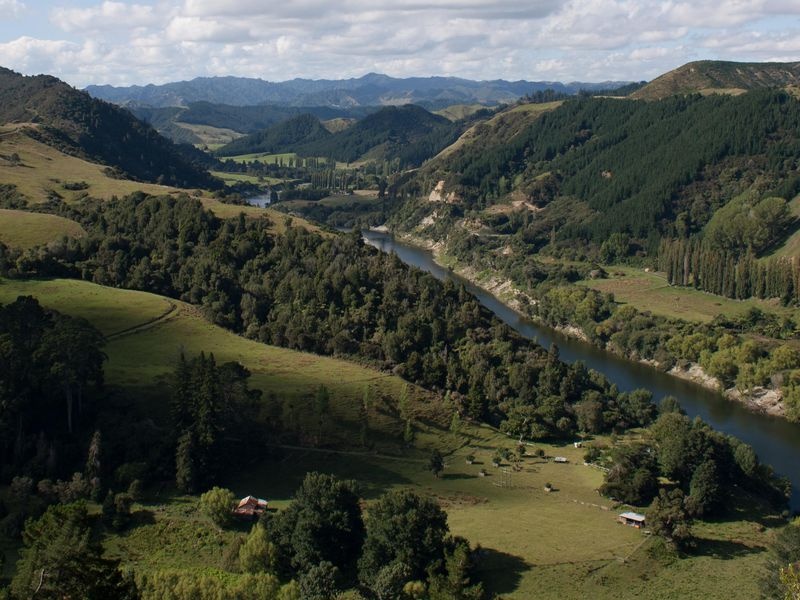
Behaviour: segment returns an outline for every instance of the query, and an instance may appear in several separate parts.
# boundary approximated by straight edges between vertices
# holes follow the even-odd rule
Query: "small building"
[[[574,448],[582,448],[582,443],[581,441],[578,441],[574,442]]]
[[[252,496],[246,496],[240,500],[237,507],[233,511],[235,516],[250,518],[257,518],[267,510],[268,501]]]
[[[646,518],[645,515],[633,512],[623,512],[618,517],[618,521],[623,524],[634,527],[640,529],[644,527]]]
[[[569,462],[567,458],[565,457],[558,456],[554,457],[554,462],[557,463],[567,463]]]

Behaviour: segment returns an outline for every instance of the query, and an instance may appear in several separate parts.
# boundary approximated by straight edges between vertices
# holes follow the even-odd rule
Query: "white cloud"
[[[599,80],[648,78],[695,58],[723,58],[761,60],[771,57],[800,58],[798,31],[799,0],[503,0],[285,0],[277,3],[260,0],[139,0],[131,3],[109,0],[79,8],[59,2],[50,12],[51,21],[66,33],[39,40],[17,35],[0,46],[0,61],[23,71],[51,72],[77,85],[92,83],[159,83],[203,75],[237,74],[278,80],[296,77],[337,78],[378,71],[400,76],[439,74],[478,78]],[[21,5],[19,0],[0,0],[0,6]],[[767,21],[774,32],[765,34]]]
[[[15,17],[21,14],[26,8],[25,4],[16,0],[0,0],[0,15],[4,15],[7,17]]]
[[[163,18],[151,5],[129,4],[107,0],[96,6],[87,8],[70,8],[56,7],[51,11],[50,19],[53,24],[66,31],[107,31],[111,29],[125,29],[156,26]]]

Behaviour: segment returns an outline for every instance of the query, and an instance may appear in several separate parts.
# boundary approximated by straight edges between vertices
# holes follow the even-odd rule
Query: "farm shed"
[[[623,512],[618,517],[618,521],[623,524],[637,528],[641,528],[645,526],[645,522],[646,518],[645,515],[633,512]]]

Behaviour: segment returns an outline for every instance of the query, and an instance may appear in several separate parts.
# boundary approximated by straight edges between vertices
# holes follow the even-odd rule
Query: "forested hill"
[[[461,121],[455,123],[415,105],[405,105],[397,107],[385,107],[344,130],[318,140],[295,145],[290,149],[303,156],[330,157],[343,162],[353,162],[363,158],[397,160],[402,167],[416,166],[437,153],[457,139],[465,127],[465,123]]]
[[[332,135],[317,118],[309,114],[305,114],[277,124],[264,130],[235,140],[219,149],[216,154],[220,156],[231,156],[254,153],[271,153],[284,152],[303,144],[311,144],[324,141]]]
[[[270,127],[275,124],[305,114],[310,114],[322,120],[341,118],[361,118],[372,112],[376,111],[378,107],[357,107],[345,109],[326,107],[296,107],[269,105],[237,106],[226,104],[217,104],[203,101],[192,103],[187,107],[162,107],[158,108],[130,105],[126,107],[138,118],[150,124],[163,134],[173,139],[185,139],[194,143],[200,142],[198,138],[192,139],[192,133],[185,125],[202,125],[228,129],[245,134],[254,133]]]
[[[54,77],[42,76],[26,77],[0,66],[0,123],[32,123],[37,126],[30,129],[30,135],[64,152],[92,160],[114,168],[122,177],[182,187],[216,188],[221,184],[200,166],[194,164],[190,152],[179,148],[125,110],[108,103],[94,99],[86,93],[75,89]]]
[[[688,63],[657,78],[631,95],[633,98],[653,100],[679,94],[718,92],[739,93],[748,90],[763,88],[780,88],[800,85],[800,62],[784,63],[747,63],[705,60]]]
[[[478,127],[472,140],[426,165],[404,189],[419,197],[417,219],[440,209],[441,204],[426,201],[433,187],[443,180],[443,197],[449,194],[460,212],[502,205],[506,215],[516,201],[526,202],[530,209],[512,221],[492,210],[478,216],[489,226],[525,236],[527,246],[543,247],[556,237],[563,241],[581,239],[599,244],[614,232],[645,240],[667,235],[688,235],[701,232],[717,209],[746,191],[756,199],[775,196],[791,200],[800,188],[800,172],[794,158],[800,154],[800,102],[783,91],[760,90],[736,97],[727,95],[672,97],[654,103],[604,98],[572,98],[520,130],[513,130],[509,136],[495,126]]]

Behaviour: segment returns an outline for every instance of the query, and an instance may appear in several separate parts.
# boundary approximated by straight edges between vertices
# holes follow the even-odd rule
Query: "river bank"
[[[684,365],[667,368],[652,359],[624,355],[608,345],[597,344],[587,336],[581,328],[574,324],[552,327],[563,335],[576,339],[624,359],[644,365],[673,377],[696,384],[714,392],[719,393],[728,400],[740,404],[751,411],[785,419],[785,408],[780,390],[765,388],[760,386],[743,392],[734,387],[724,388],[719,380],[709,374],[697,362],[689,362]],[[395,236],[404,243],[428,251],[439,266],[449,269],[455,274],[491,294],[522,317],[538,322],[541,326],[551,327],[526,310],[526,306],[536,305],[536,299],[518,289],[511,280],[483,273],[471,266],[461,264],[445,255],[445,242],[436,242],[408,233],[394,234],[385,225],[372,230],[374,231]]]

